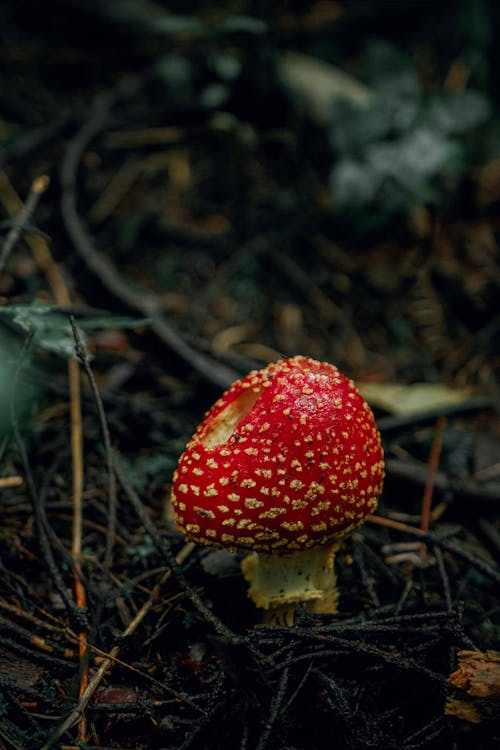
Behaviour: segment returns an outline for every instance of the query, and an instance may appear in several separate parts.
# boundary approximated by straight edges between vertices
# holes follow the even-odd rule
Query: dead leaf
[[[459,388],[453,389],[443,384],[435,383],[417,383],[409,385],[394,383],[370,383],[356,382],[357,387],[362,395],[371,406],[379,408],[393,414],[404,415],[416,414],[430,410],[462,403],[470,398],[472,394],[471,390],[466,388]]]

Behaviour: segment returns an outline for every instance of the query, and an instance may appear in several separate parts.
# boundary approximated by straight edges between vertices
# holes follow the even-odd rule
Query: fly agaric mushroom
[[[173,478],[172,499],[176,523],[188,538],[198,543],[252,553],[241,561],[243,574],[250,584],[249,595],[257,606],[267,610],[267,621],[292,624],[295,608],[304,601],[311,612],[336,613],[338,597],[333,562],[341,541],[376,509],[384,478],[383,450],[372,412],[355,387],[335,366],[297,355],[270,365],[237,381],[209,410],[181,456]]]

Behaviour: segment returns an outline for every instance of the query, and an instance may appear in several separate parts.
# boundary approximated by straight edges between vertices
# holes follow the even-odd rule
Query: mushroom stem
[[[250,584],[248,595],[257,606],[266,610],[265,621],[269,624],[280,624],[293,625],[295,610],[300,603],[306,602],[309,611],[320,614],[334,614],[337,610],[338,595],[334,567],[334,557],[339,547],[339,543],[332,544],[280,555],[254,553],[244,558],[241,564],[243,575]]]

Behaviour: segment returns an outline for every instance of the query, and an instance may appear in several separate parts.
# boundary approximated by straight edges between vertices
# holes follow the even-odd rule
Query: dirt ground
[[[498,382],[500,363],[500,100],[499,7],[495,2],[286,2],[50,2],[2,2],[0,29],[0,749],[83,748],[294,750],[440,748],[490,750],[499,742],[500,424]],[[169,499],[176,461],[208,408],[234,380],[281,358],[298,354],[333,363],[356,382],[374,410],[386,453],[386,480],[377,513],[346,540],[335,561],[341,600],[337,615],[314,615],[299,607],[294,627],[266,625],[248,596],[237,553],[189,545],[174,525]]]

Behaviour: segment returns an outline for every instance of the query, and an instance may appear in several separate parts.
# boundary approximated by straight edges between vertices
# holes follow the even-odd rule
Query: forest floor
[[[92,5],[76,2],[6,3],[0,11],[0,573],[0,749],[69,748],[281,750],[462,748],[491,749],[499,743],[500,424],[498,377],[500,366],[500,182],[498,6],[494,3],[449,2],[446,12],[430,3],[341,2],[253,3],[170,3],[114,2]],[[386,453],[386,484],[376,515],[348,538],[335,560],[341,598],[337,615],[313,615],[300,609],[294,627],[268,626],[249,599],[236,554],[187,544],[173,523],[168,494],[177,460],[206,410],[237,377],[295,353],[331,362],[356,382],[374,410]],[[480,675],[478,696],[466,669]]]

